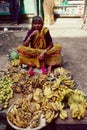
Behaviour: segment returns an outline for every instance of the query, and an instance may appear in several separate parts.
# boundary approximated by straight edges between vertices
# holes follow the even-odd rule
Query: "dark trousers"
[[[19,23],[20,19],[20,0],[9,0],[9,6],[10,14],[12,22],[14,22]]]

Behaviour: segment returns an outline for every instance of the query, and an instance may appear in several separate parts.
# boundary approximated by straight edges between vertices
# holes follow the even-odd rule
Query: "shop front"
[[[35,0],[21,0],[21,15],[25,15],[31,17],[35,16],[36,14],[37,16],[37,1]],[[5,17],[10,15],[9,8],[9,3],[4,1],[5,0],[2,0],[0,3],[0,18],[1,16],[5,16]]]

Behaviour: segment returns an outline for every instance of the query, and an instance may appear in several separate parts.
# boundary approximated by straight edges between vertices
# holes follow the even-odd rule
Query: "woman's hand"
[[[30,38],[33,36],[38,34],[40,32],[37,30],[35,30],[31,33]]]
[[[46,53],[47,53],[45,49],[39,56],[38,59],[40,60],[44,60]]]
[[[29,41],[27,40],[22,44],[27,47],[29,46]]]
[[[40,31],[36,30],[31,33],[31,34],[24,43],[24,46],[29,46],[29,42],[31,41],[31,37],[35,35],[38,35],[36,34]]]

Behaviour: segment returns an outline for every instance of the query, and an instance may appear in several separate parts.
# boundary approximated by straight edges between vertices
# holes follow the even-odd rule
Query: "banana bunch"
[[[69,87],[72,88],[76,87],[75,86],[75,83],[73,79],[72,81],[72,77],[69,71],[68,71],[62,67],[55,69],[54,72],[54,76],[59,73],[60,74],[56,77],[59,79],[60,82],[59,83],[60,86],[60,83],[64,84]]]
[[[85,117],[87,105],[86,98],[86,96],[84,92],[78,89],[74,90],[70,97],[68,99],[68,105],[70,106],[71,114],[72,118],[77,118],[78,120]]]
[[[79,104],[82,103],[86,104],[86,96],[84,92],[78,89],[77,89],[75,90],[74,90],[70,97],[68,99],[68,104],[69,106],[75,102]]]
[[[33,98],[33,94],[31,93],[26,96],[28,97],[26,97],[29,102],[31,102]]]
[[[58,68],[54,70],[54,75],[57,74],[62,75],[66,75],[70,74],[70,72],[62,67],[58,67]]]
[[[28,108],[31,113],[33,113],[40,110],[40,104],[33,102],[32,102],[28,104]]]
[[[73,103],[70,105],[70,109],[72,118],[76,118],[78,114],[79,110],[78,112],[78,107],[77,103]]]
[[[48,101],[50,105],[49,99],[44,96],[42,99],[42,110],[44,108],[48,108]]]
[[[82,103],[81,104],[73,103],[73,105],[72,103],[70,107],[71,113],[72,118],[77,118],[79,120],[85,117],[86,111],[85,105]]]
[[[68,116],[68,115],[67,111],[66,111],[62,109],[63,110],[61,110],[59,115],[60,119],[64,120],[69,117]]]
[[[20,60],[18,59],[13,59],[15,60],[11,60],[10,63],[13,67],[19,66],[20,64]]]
[[[70,75],[67,75],[63,74],[65,75],[60,75],[59,77],[62,81],[63,84],[71,88],[73,88],[75,86],[75,82],[74,81]]]
[[[21,109],[24,111],[26,111],[28,108],[28,100],[25,98],[23,98],[21,105]]]
[[[51,88],[51,87],[46,86],[44,89],[44,92],[43,92],[46,98],[52,98],[53,96],[53,92]]]
[[[73,90],[64,85],[60,85],[59,89],[63,98],[62,100],[66,98],[70,97],[70,96],[73,92]]]
[[[22,80],[22,74],[20,73],[14,73],[11,77],[11,80],[12,78],[13,82],[18,82],[21,78]]]
[[[38,127],[40,123],[40,120],[41,114],[36,112],[33,114],[33,116],[30,123],[30,128],[34,128]]]
[[[47,110],[45,114],[45,118],[47,123],[49,123],[54,119],[55,115],[54,111],[48,110]]]
[[[78,103],[81,103],[86,102],[86,98],[82,95],[80,95],[75,93],[72,97],[74,97],[71,99]]]
[[[57,101],[58,102],[62,102],[64,98],[64,94],[61,93],[63,93],[61,89],[60,91],[60,87],[59,89],[55,90],[53,94],[52,100],[53,102]]]
[[[52,104],[53,110],[57,111],[61,111],[63,108],[64,106],[65,105],[60,102],[56,101],[54,102],[52,102]]]
[[[86,97],[86,95],[83,91],[79,89],[75,89],[75,91],[74,92],[79,95],[81,95],[85,97]]]
[[[60,85],[62,80],[60,79],[62,78],[57,78],[54,84],[51,86],[52,90],[54,90],[58,89],[58,88]]]
[[[35,92],[34,90],[33,99],[36,101],[41,101],[43,97],[43,94],[42,89],[38,88],[36,88]]]
[[[75,84],[74,80],[70,79],[64,79],[63,82],[64,84],[71,88],[74,88]]]

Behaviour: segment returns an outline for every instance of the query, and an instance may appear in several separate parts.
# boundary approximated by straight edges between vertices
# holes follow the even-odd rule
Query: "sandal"
[[[29,69],[28,72],[29,75],[31,76],[35,74],[35,72],[31,69]]]
[[[47,74],[47,70],[44,66],[41,70],[42,70],[42,74]]]

